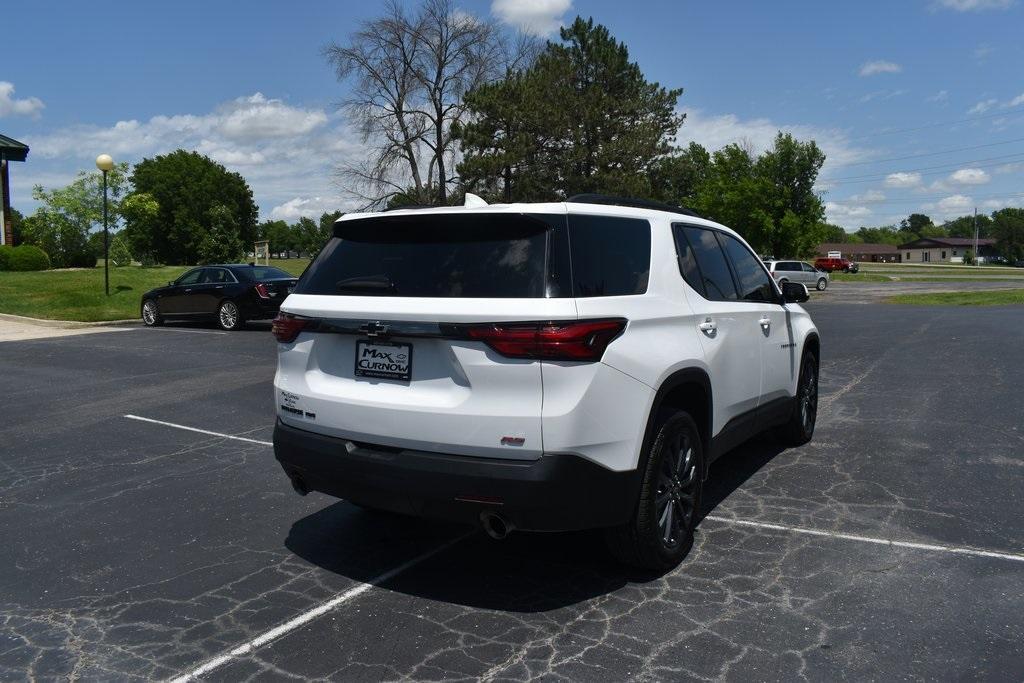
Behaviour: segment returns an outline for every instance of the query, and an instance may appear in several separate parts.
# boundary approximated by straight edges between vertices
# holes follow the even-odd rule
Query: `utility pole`
[[[974,257],[976,266],[980,266],[979,256],[978,251],[978,237],[977,214],[977,209],[975,206],[974,211],[974,216],[973,220],[974,230]]]

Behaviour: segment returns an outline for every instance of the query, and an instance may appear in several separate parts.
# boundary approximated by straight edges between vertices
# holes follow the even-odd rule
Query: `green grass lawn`
[[[1024,305],[1024,288],[1014,290],[998,290],[959,292],[907,294],[888,297],[884,302],[895,304],[926,305],[990,306],[999,305]]]
[[[110,297],[104,295],[104,268],[26,272],[0,272],[0,312],[38,318],[92,322],[136,318],[140,316],[141,295],[150,289],[165,285],[189,268],[185,266],[168,266],[152,267],[125,266],[110,268]],[[292,259],[271,259],[270,264],[297,276],[301,274],[310,260],[296,258]]]
[[[34,272],[0,272],[0,312],[39,318],[62,320],[97,321],[136,318],[140,315],[140,296],[149,289],[165,285],[187,269],[183,266],[151,267],[125,266],[110,269],[110,297],[104,295],[104,270],[100,268],[76,270],[58,270]]]
[[[892,279],[887,275],[861,272],[855,273],[845,273],[840,271],[831,272],[831,280],[839,282],[888,282]]]

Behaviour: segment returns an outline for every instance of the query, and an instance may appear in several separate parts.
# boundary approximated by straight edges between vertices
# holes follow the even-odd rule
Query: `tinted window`
[[[713,300],[737,300],[737,294],[725,256],[713,230],[686,226],[682,230],[693,251],[698,263],[706,298]]]
[[[791,262],[780,262],[776,264],[775,271],[780,271],[791,272],[799,270],[799,265],[795,263]]]
[[[248,280],[259,280],[289,278],[294,278],[295,276],[275,267],[254,265],[256,266],[250,266],[238,267],[233,270],[239,277]]]
[[[569,238],[574,288],[574,296],[579,297],[594,297],[642,294],[647,290],[650,262],[650,224],[647,220],[603,216],[569,215]]]
[[[212,283],[216,284],[231,283],[235,281],[232,275],[225,268],[206,268],[202,283]]]
[[[683,226],[673,225],[673,232],[675,240],[680,271],[687,283],[702,296],[706,295],[699,268],[694,251],[683,233]]]
[[[205,269],[200,268],[188,272],[179,278],[175,283],[179,285],[189,285],[198,283]]]
[[[423,297],[539,298],[544,296],[547,245],[549,226],[542,217],[507,214],[435,214],[431,215],[387,216],[337,223],[333,237],[303,275],[296,289],[297,293]]]
[[[809,264],[805,263],[802,263],[802,267],[804,272],[815,272],[816,270],[814,267]]]
[[[759,301],[770,302],[776,299],[769,275],[765,271],[761,263],[740,241],[728,234],[720,233],[719,238],[722,242],[733,266],[739,286],[740,299],[747,301]]]

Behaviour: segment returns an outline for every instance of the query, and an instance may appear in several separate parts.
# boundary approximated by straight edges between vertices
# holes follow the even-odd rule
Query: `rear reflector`
[[[306,328],[311,321],[310,319],[300,318],[287,313],[280,312],[275,318],[272,323],[272,332],[278,342],[285,343],[290,343],[294,341],[302,330]]]
[[[570,322],[530,323],[502,323],[470,325],[462,329],[468,338],[483,342],[505,357],[592,362],[599,361],[608,345],[625,329],[626,321],[621,319],[609,320],[589,320]]]

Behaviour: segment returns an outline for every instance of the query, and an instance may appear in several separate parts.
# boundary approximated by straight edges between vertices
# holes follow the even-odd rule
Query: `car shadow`
[[[168,320],[163,322],[163,326],[172,329],[192,329],[201,330],[222,331],[216,322],[201,320],[196,321],[190,320]],[[272,320],[259,320],[257,321],[246,321],[244,326],[235,332],[241,333],[248,332],[268,332],[271,330]]]
[[[609,556],[601,530],[564,533],[515,533],[498,542],[471,528],[364,510],[342,500],[293,523],[284,545],[297,556],[321,569],[365,583],[425,551],[466,533],[470,535],[439,554],[380,584],[385,589],[430,600],[483,609],[520,613],[544,612],[576,604],[610,593],[631,584],[647,584],[663,574],[622,566]],[[700,516],[705,517],[784,448],[776,442],[764,439],[751,441],[719,459],[711,468]]]

